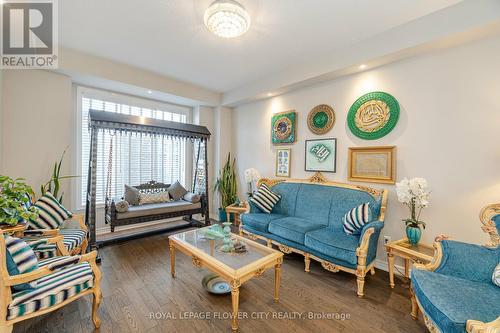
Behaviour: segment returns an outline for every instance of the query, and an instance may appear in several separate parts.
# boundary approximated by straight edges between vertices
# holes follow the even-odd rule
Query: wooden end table
[[[394,289],[394,255],[404,259],[404,271],[405,277],[409,278],[410,262],[415,263],[426,264],[431,262],[434,256],[434,248],[430,245],[420,243],[416,245],[412,245],[407,238],[405,238],[391,242],[386,245],[390,283],[390,287]]]
[[[19,238],[22,237],[24,232],[27,227],[27,223],[23,222],[25,223],[18,223],[18,224],[14,226],[6,225],[7,224],[0,225],[0,229],[1,229],[3,233],[13,234],[14,236]]]
[[[227,221],[230,221],[230,214],[233,213],[235,217],[234,218],[234,225],[239,227],[240,221],[239,215],[244,213],[248,211],[249,210],[249,206],[248,202],[244,201],[246,202],[242,202],[242,205],[234,204],[227,206],[225,209],[227,216]]]

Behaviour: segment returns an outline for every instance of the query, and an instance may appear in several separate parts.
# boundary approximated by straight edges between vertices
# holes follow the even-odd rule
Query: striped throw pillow
[[[38,263],[37,258],[32,248],[24,240],[6,235],[5,237],[5,241],[7,252],[7,266],[9,275],[12,276],[30,272],[38,268]],[[32,282],[28,283],[13,286],[12,289],[16,291],[31,289],[36,287],[36,282]]]
[[[72,217],[72,213],[65,208],[50,192],[46,192],[34,205],[38,211],[38,218],[35,220],[29,220],[29,228],[34,229],[56,229],[66,220]]]
[[[500,262],[495,268],[493,272],[492,278],[492,282],[496,285],[500,287]]]
[[[352,209],[344,215],[343,220],[343,227],[345,232],[350,235],[355,235],[360,233],[364,225],[372,221],[372,213],[368,202],[358,206]]]
[[[253,197],[249,200],[263,212],[270,214],[273,208],[278,202],[281,198],[280,195],[270,190],[267,185],[261,184],[257,191],[253,195]]]

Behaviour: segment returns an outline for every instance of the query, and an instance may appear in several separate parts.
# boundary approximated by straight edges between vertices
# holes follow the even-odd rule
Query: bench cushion
[[[348,235],[339,227],[335,228],[326,228],[309,232],[305,236],[305,245],[310,248],[331,257],[337,258],[354,265],[357,264],[356,248],[358,247],[359,239],[357,236]]]
[[[244,214],[242,217],[243,224],[246,225],[255,230],[263,232],[268,232],[268,226],[271,221],[286,217],[283,215],[278,214],[256,213],[251,213],[247,214]]]
[[[201,208],[201,202],[193,203],[182,200],[170,202],[150,204],[144,205],[134,206],[130,206],[128,211],[123,213],[117,213],[117,219],[123,219],[140,217],[144,216],[161,214],[177,212]]]
[[[93,273],[89,263],[85,262],[62,269],[40,279],[36,280],[37,288],[27,291],[21,291],[12,294],[12,302],[8,305],[7,318],[9,320],[51,307],[92,287],[94,283]],[[54,262],[54,258],[46,262],[40,262],[41,266]],[[68,257],[60,257],[55,260],[61,260]]]
[[[468,280],[458,277],[440,274],[438,273],[414,269],[411,273],[413,286],[417,299],[425,310],[427,315],[442,332],[453,333],[462,333],[466,332],[465,327],[466,321],[470,319],[488,322],[495,320],[500,315],[500,289],[491,283],[480,282]]]
[[[276,235],[300,244],[304,244],[304,237],[307,232],[322,228],[325,228],[325,226],[321,224],[315,223],[312,221],[300,218],[292,217],[286,217],[276,220],[272,220],[269,224],[269,232]]]

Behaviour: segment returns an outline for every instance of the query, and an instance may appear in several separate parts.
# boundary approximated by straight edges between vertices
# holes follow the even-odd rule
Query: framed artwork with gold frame
[[[348,157],[348,180],[353,181],[378,183],[393,184],[396,182],[396,146],[380,146],[378,147],[353,147],[349,148]]]
[[[291,110],[292,111],[287,111],[273,114],[271,121],[271,138],[272,144],[276,145],[289,144],[293,144],[296,140],[296,125],[297,115],[295,111]]]
[[[276,164],[275,175],[278,177],[290,177],[291,155],[291,149],[289,148],[278,148],[276,151]]]

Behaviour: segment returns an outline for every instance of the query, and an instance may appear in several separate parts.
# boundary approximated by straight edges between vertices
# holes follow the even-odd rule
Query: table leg
[[[405,259],[404,261],[405,267],[404,265],[405,273],[405,277],[409,278],[410,274],[410,259]]]
[[[230,212],[226,212],[227,220],[227,222],[230,222]]]
[[[275,265],[275,283],[274,296],[274,300],[275,302],[279,302],[279,292],[281,276],[281,263],[279,263]]]
[[[231,283],[231,287],[232,307],[232,312],[233,317],[232,318],[232,322],[231,326],[233,331],[237,331],[238,329],[238,317],[239,297],[239,290],[240,284],[238,280],[233,280]]]
[[[389,278],[390,282],[390,287],[393,288],[395,287],[394,280],[394,256],[392,252],[388,252],[387,254],[388,260]]]
[[[171,274],[172,278],[175,278],[175,248],[172,242],[169,243],[170,259],[170,264]]]

